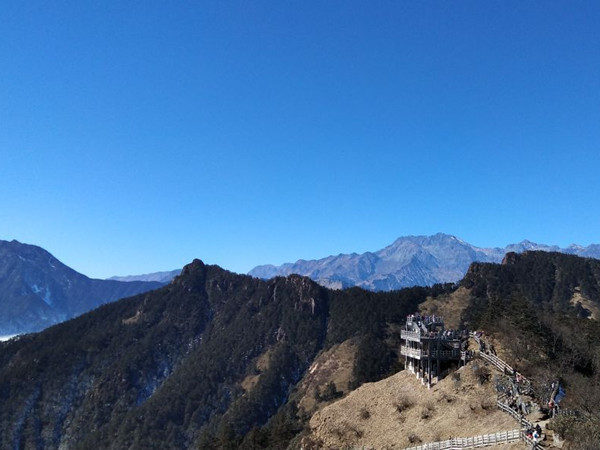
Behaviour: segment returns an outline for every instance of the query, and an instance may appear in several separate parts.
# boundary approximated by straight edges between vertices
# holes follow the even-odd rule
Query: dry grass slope
[[[334,382],[337,389],[345,394],[348,392],[348,384],[352,377],[352,372],[356,351],[357,345],[354,340],[348,340],[320,354],[315,360],[298,386],[298,404],[301,412],[311,415],[318,409],[325,405],[319,403],[315,398],[314,392],[317,388],[322,393],[329,382]]]
[[[589,313],[588,319],[593,320],[597,320],[600,316],[600,308],[593,302],[582,295],[579,289],[576,289],[570,301],[571,305],[575,306],[579,303],[583,309]]]
[[[495,402],[495,390],[491,384],[480,385],[474,376],[472,363],[456,371],[459,376],[449,376],[429,390],[418,381],[412,373],[403,371],[377,383],[367,383],[340,400],[318,411],[310,420],[310,433],[303,441],[305,448],[324,448],[335,449],[350,448],[401,449],[414,445],[457,437],[465,437],[514,429],[518,426],[515,421],[497,409]],[[523,448],[523,444],[513,444],[502,448]]]

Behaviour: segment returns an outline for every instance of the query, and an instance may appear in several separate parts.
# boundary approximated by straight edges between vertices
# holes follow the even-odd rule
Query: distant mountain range
[[[165,284],[171,282],[174,278],[180,274],[182,269],[176,269],[171,271],[165,271],[139,275],[121,276],[115,276],[108,278],[108,280],[123,281],[127,282],[136,281],[153,281],[163,283]]]
[[[307,276],[324,286],[337,289],[355,286],[374,291],[388,291],[413,286],[425,286],[447,282],[456,282],[464,276],[471,262],[501,262],[507,252],[519,253],[535,250],[566,253],[585,257],[600,258],[600,245],[595,244],[585,247],[574,245],[564,248],[554,245],[538,244],[525,240],[517,244],[510,244],[503,248],[479,248],[451,235],[440,233],[432,236],[413,236],[401,237],[387,247],[374,252],[342,254],[317,260],[299,260],[294,263],[287,263],[280,266],[268,265],[257,266],[248,274],[263,279],[292,274]]]
[[[373,252],[345,254],[309,261],[301,260],[279,266],[267,265],[259,266],[250,271],[249,275],[266,280],[279,275],[297,274],[307,276],[324,286],[336,289],[357,286],[374,291],[388,291],[411,286],[424,286],[461,280],[472,262],[500,262],[506,253],[539,250],[564,253],[600,259],[600,245],[581,246],[573,245],[567,248],[524,241],[501,248],[480,248],[467,243],[454,236],[439,233],[433,236],[414,236],[402,237],[383,249]],[[0,240],[0,336],[37,331],[81,314],[108,302],[158,288],[168,283],[180,273],[181,269],[135,276],[113,277],[107,280],[91,279],[64,265],[45,250],[36,246]]]
[[[36,246],[24,244],[14,240],[10,242],[0,240],[0,336],[37,331],[81,314],[106,303],[163,286],[165,283],[154,281],[150,282],[140,281],[129,282],[91,279],[66,266],[45,250]]]

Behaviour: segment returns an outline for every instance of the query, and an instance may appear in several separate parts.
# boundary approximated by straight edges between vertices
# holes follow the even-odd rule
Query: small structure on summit
[[[467,356],[466,348],[468,337],[467,331],[445,330],[443,318],[435,315],[423,316],[417,313],[408,316],[405,326],[401,333],[401,355],[405,356],[405,368],[412,371],[425,384],[431,387],[433,378],[440,379],[453,366],[459,365],[461,361],[466,364]]]

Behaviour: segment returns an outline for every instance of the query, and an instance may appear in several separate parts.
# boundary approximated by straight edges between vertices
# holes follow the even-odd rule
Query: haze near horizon
[[[383,248],[400,236],[449,233],[479,247],[499,247],[524,240],[562,246],[597,243],[600,220],[598,169],[600,130],[600,3],[588,1],[531,3],[445,2],[277,2],[127,3],[109,1],[92,4],[74,2],[5,4],[0,39],[2,107],[0,111],[0,238],[42,246],[75,270],[95,278],[172,270],[197,258],[243,274],[258,264],[287,262]]]

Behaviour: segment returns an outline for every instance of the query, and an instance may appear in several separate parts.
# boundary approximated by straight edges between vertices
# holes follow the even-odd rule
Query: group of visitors
[[[535,424],[537,425],[534,427],[530,427],[526,432],[526,436],[534,441],[534,443],[537,443],[540,438],[542,434],[542,430],[539,424]]]

